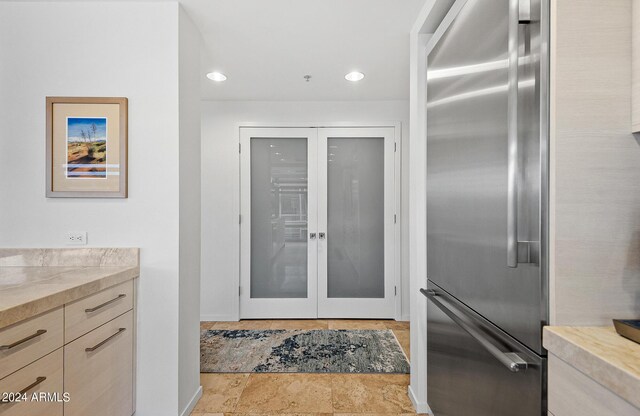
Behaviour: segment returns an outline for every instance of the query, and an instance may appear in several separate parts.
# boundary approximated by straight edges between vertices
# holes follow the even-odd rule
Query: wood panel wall
[[[632,131],[640,134],[640,0],[633,0],[632,11],[632,61],[632,86],[633,90],[632,101]]]
[[[611,325],[611,318],[640,318],[640,139],[630,134],[631,106],[631,42],[632,2],[637,0],[552,0],[551,43],[551,254],[550,293],[551,305],[551,323],[558,325]]]

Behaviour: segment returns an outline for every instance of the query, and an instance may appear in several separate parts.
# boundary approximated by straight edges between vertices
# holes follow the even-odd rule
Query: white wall
[[[179,150],[191,150],[190,145],[179,147],[178,52],[178,4],[174,2],[47,2],[0,2],[0,221],[0,247],[55,247],[63,245],[63,236],[68,231],[88,231],[89,246],[132,246],[141,248],[141,274],[138,293],[137,416],[178,415],[179,291],[184,288],[179,284]],[[45,199],[45,96],[124,96],[129,98],[129,198],[112,200],[98,199]]]
[[[275,102],[253,101],[203,101],[202,112],[202,255],[201,320],[238,320],[238,291],[237,282],[239,271],[239,180],[238,123],[250,121],[261,122],[396,121],[402,121],[402,143],[408,143],[408,101],[351,101],[329,102]],[[402,250],[402,315],[407,321],[409,316],[408,250]],[[408,180],[408,164],[402,164],[402,219],[408,219]],[[402,222],[403,247],[408,247],[408,220]],[[408,160],[408,146],[402,145],[402,160]]]
[[[179,405],[180,413],[188,416],[202,393],[199,381],[200,346],[199,339],[201,238],[200,233],[201,204],[200,189],[200,163],[201,131],[200,108],[200,49],[202,42],[200,33],[184,10],[180,6],[179,15],[179,173],[180,198],[179,211],[179,270],[180,276],[179,283]]]

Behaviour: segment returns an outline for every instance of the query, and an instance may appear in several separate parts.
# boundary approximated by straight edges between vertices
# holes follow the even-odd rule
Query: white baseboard
[[[237,317],[232,315],[225,315],[205,314],[201,314],[200,319],[200,321],[238,321]]]
[[[420,402],[417,400],[410,384],[408,387],[408,394],[411,401],[416,411],[416,413],[425,414],[432,414],[431,410],[426,402]]]
[[[180,414],[182,416],[190,416],[191,413],[195,407],[198,401],[202,396],[203,392],[202,386],[199,386],[197,390],[194,395],[185,408]]]
[[[202,314],[200,317],[200,321],[238,321],[237,317],[233,315],[228,315],[206,314]],[[400,321],[410,321],[410,316],[408,315],[402,315],[399,320]]]

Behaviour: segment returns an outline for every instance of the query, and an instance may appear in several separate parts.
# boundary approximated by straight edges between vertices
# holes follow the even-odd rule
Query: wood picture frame
[[[128,162],[128,100],[124,97],[46,97],[46,197],[79,198],[127,198],[128,194],[127,166]]]

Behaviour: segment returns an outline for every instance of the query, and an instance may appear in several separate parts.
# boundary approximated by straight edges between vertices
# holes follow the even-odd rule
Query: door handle
[[[26,394],[26,393],[39,385],[48,379],[44,376],[38,376],[35,381],[29,385],[19,391],[19,394],[22,395]]]
[[[518,111],[519,65],[527,49],[524,43],[530,38],[529,34],[531,18],[531,9],[530,0],[510,0],[509,54],[508,85],[508,125],[507,148],[508,159],[507,168],[507,267],[516,268],[519,263],[531,263],[536,261],[537,249],[537,242],[529,241],[519,241],[518,230],[518,197],[519,193],[518,184],[518,178],[520,171],[518,141],[519,136]]]
[[[425,289],[421,288],[420,291],[424,296],[428,298],[431,296],[436,296],[437,294],[435,290],[431,289]]]
[[[127,294],[119,294],[118,296],[97,306],[90,308],[85,309],[86,314],[87,313],[91,313],[96,311],[117,301],[127,296],[125,295]]]
[[[440,296],[438,292],[432,289],[422,289],[421,287],[420,292],[430,300],[445,314],[473,338],[489,353],[512,372],[517,372],[528,369],[528,363],[524,360],[515,352],[503,352],[492,343],[482,334],[477,330],[462,320],[438,299]]]
[[[16,347],[41,335],[45,334],[48,331],[44,329],[40,329],[33,333],[33,334],[23,338],[10,344],[4,345],[0,345],[0,350],[9,350]]]
[[[326,237],[326,233],[322,232],[319,233],[319,238],[320,240],[324,240]]]
[[[518,0],[518,19],[519,23],[524,24],[530,23],[531,19],[531,0]]]
[[[92,347],[85,348],[86,353],[87,352],[92,352],[98,349],[112,339],[120,334],[126,330],[126,328],[119,328],[118,331]]]

